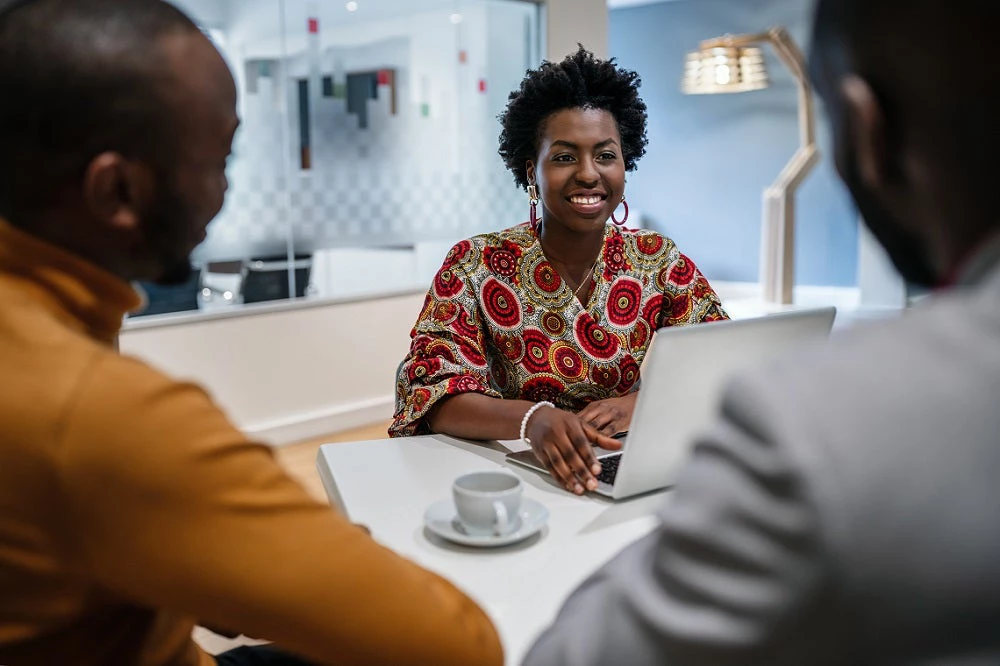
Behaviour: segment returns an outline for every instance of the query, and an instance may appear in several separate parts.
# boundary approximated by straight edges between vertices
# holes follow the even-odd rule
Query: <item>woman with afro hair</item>
[[[398,369],[392,437],[439,432],[469,439],[524,439],[561,485],[578,494],[596,488],[600,467],[590,445],[617,449],[621,444],[610,436],[628,429],[639,385],[639,370],[655,329],[727,318],[717,296],[689,258],[680,253],[671,240],[655,232],[626,228],[625,173],[634,170],[646,147],[646,106],[638,95],[639,77],[608,60],[598,59],[582,48],[559,63],[546,63],[528,73],[501,116],[500,156],[529,197],[529,221],[504,230],[477,236],[454,245],[434,279],[411,336],[411,349]]]

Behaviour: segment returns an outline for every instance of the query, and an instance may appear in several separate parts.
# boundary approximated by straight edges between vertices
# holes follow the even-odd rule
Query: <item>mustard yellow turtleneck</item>
[[[321,664],[501,664],[502,656],[497,634],[485,614],[452,585],[383,548],[328,507],[313,501],[275,462],[268,447],[247,441],[199,387],[170,379],[137,360],[118,356],[111,345],[125,313],[140,301],[127,283],[0,220],[0,664],[11,666],[75,665],[206,666],[215,662],[190,640],[194,619],[270,640]]]

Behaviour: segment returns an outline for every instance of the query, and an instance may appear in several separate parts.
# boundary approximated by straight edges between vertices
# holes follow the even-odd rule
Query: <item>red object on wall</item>
[[[377,85],[390,85],[390,71],[384,70],[378,70],[377,75]]]
[[[308,32],[311,34],[318,34],[319,30],[319,23],[318,19],[314,18],[308,18]]]
[[[487,88],[487,83],[485,79],[479,79],[478,86],[479,92],[484,93],[486,92]]]

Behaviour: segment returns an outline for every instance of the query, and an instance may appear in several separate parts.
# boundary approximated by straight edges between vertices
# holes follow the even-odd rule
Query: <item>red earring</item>
[[[532,231],[537,232],[539,224],[537,213],[537,205],[539,201],[537,192],[537,188],[533,183],[527,186],[527,191],[529,198],[529,221]]]
[[[622,197],[621,203],[624,207],[625,211],[623,219],[619,220],[615,218],[614,211],[612,213],[612,220],[614,224],[620,227],[624,225],[627,221],[629,216],[629,208],[624,196]]]

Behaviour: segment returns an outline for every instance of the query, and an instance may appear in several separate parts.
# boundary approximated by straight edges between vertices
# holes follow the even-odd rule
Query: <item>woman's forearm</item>
[[[470,439],[495,439],[506,440],[520,438],[520,425],[524,415],[534,403],[523,400],[511,400],[496,398],[476,393],[464,393],[444,399],[433,408],[428,416],[428,424],[434,432]]]

